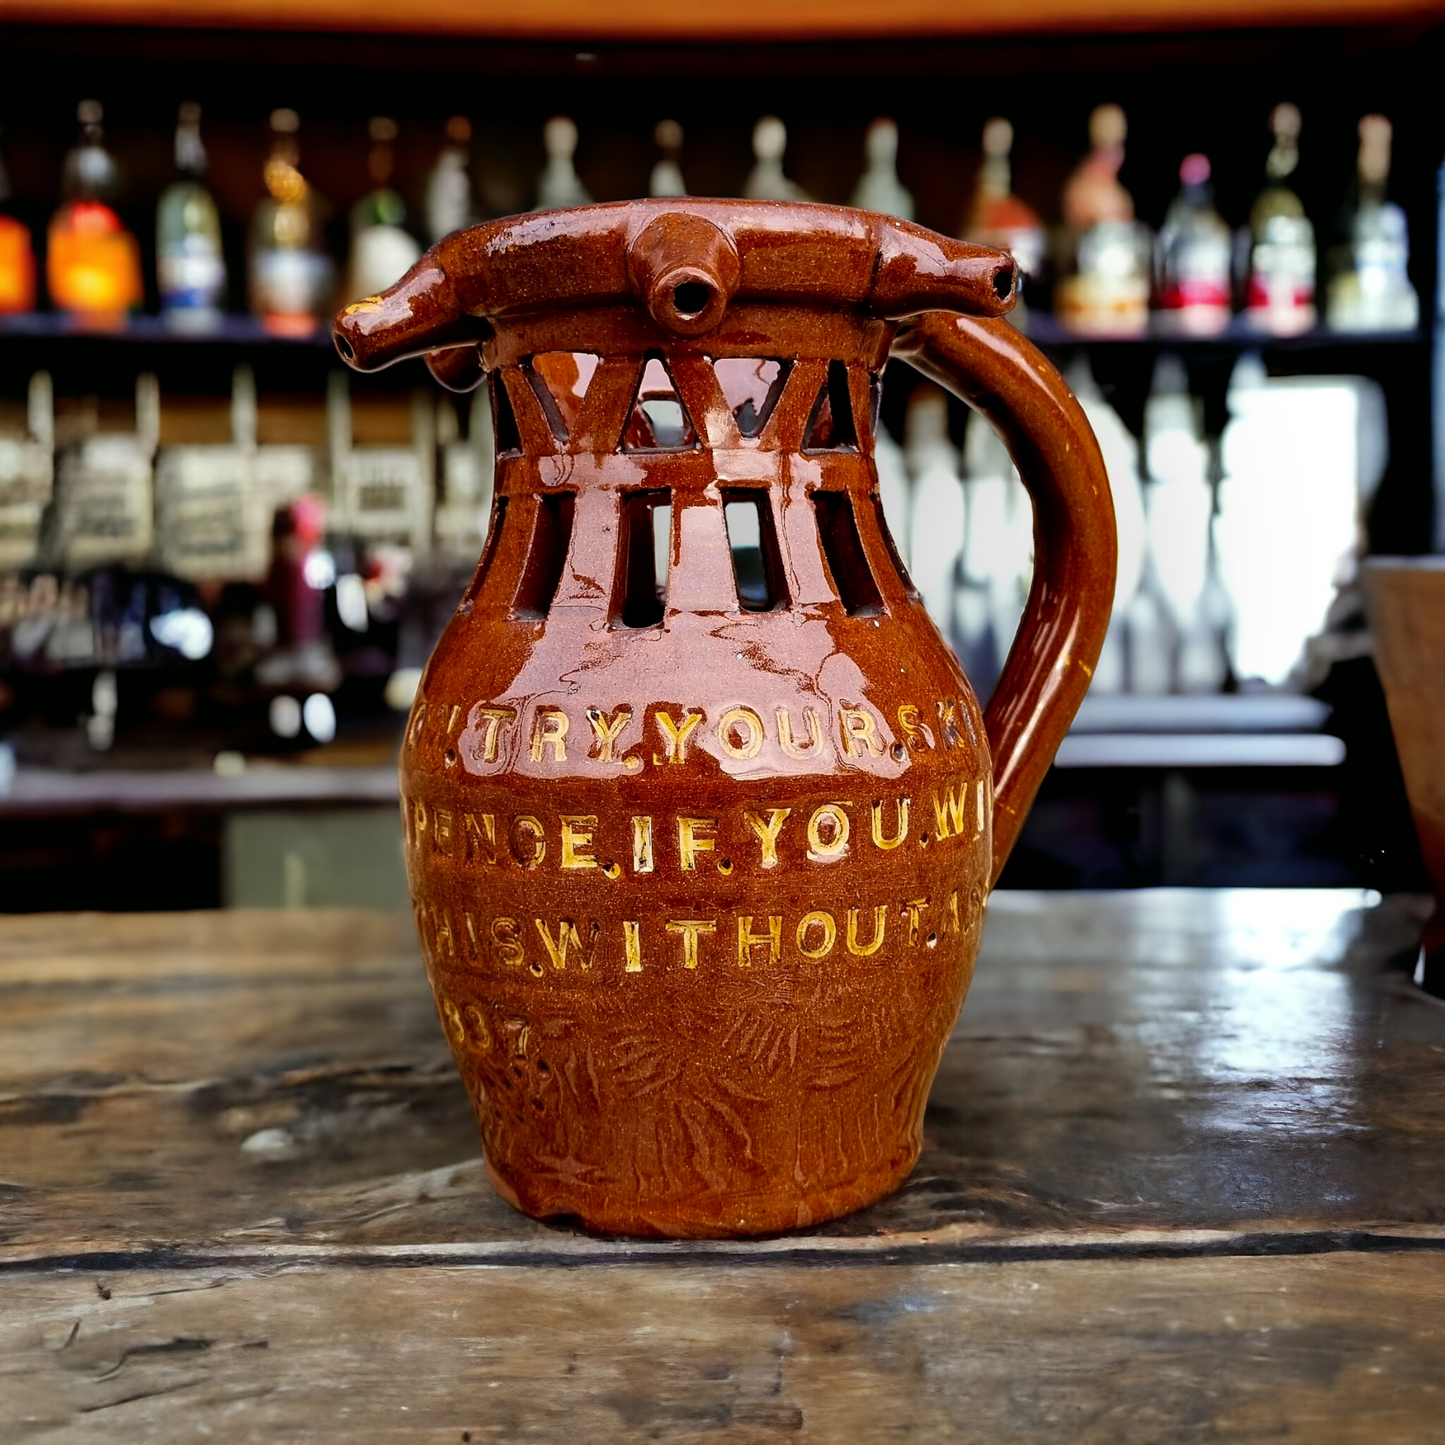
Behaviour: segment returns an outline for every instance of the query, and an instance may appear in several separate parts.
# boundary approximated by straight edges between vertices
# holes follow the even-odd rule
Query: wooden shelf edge
[[[505,4],[472,0],[429,0],[401,7],[388,0],[0,0],[0,23],[100,25],[194,29],[299,30],[566,41],[727,40],[735,42],[1090,33],[1424,24],[1445,22],[1445,0],[1027,0],[890,0],[785,0],[762,9],[708,5],[678,6],[670,0],[514,0]]]

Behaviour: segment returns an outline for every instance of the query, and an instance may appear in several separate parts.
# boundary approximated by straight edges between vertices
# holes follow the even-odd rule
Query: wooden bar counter
[[[444,1046],[406,917],[335,911],[9,917],[0,921],[0,1441],[539,1442],[1094,1442],[1445,1442],[1445,1007],[1413,988],[1407,968],[1425,905],[1337,891],[1110,894],[999,894],[991,901],[977,978],[930,1099],[925,1154],[906,1187],[875,1209],[818,1230],[748,1244],[609,1241],[521,1218],[489,1190],[467,1101]]]

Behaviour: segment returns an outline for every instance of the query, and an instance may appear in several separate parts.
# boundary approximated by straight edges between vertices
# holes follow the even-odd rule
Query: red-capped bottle
[[[1161,322],[1167,329],[1193,334],[1214,334],[1227,328],[1231,315],[1232,289],[1232,240],[1230,230],[1215,208],[1210,182],[1211,169],[1208,157],[1197,153],[1184,157],[1180,169],[1181,190],[1169,208],[1157,240],[1155,263],[1156,298]]]

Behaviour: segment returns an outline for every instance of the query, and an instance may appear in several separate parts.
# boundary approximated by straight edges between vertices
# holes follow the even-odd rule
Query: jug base
[[[895,1192],[911,1174],[922,1147],[916,1144],[903,1159],[889,1161],[852,1180],[832,1188],[785,1194],[773,1187],[696,1195],[684,1200],[641,1201],[621,1198],[604,1186],[569,1188],[563,1200],[555,1189],[535,1186],[519,1190],[487,1160],[487,1174],[498,1194],[516,1210],[544,1222],[575,1221],[588,1232],[612,1236],[681,1239],[720,1239],[768,1236],[817,1226],[875,1204]]]

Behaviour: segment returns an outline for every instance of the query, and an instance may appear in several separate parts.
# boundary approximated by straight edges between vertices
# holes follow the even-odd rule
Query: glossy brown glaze
[[[1432,989],[1445,988],[1445,568],[1438,557],[1398,559],[1368,559],[1362,574],[1375,644],[1376,663],[1385,692],[1392,728],[1423,857],[1436,898],[1436,911],[1425,927],[1423,942]]]
[[[752,1234],[811,1224],[856,1209],[896,1188],[917,1159],[927,1092],[973,970],[984,899],[1083,691],[1106,629],[1115,568],[1112,508],[1098,446],[1054,368],[998,317],[1014,299],[1010,258],[867,213],[820,206],[671,200],[550,213],[475,228],[442,241],[389,293],[349,308],[336,320],[337,347],[362,370],[423,353],[442,382],[463,388],[491,375],[499,451],[493,526],[475,578],[428,665],[407,729],[401,768],[407,859],[420,935],[440,1014],[480,1118],[490,1172],[505,1197],[533,1215],[576,1215],[599,1230],[666,1235]],[[872,457],[878,386],[894,345],[1001,427],[1036,504],[1038,567],[1025,620],[986,719],[903,571],[883,523]],[[756,508],[759,576],[736,573],[725,507]],[[654,575],[652,516],[670,507],[667,575]]]

